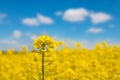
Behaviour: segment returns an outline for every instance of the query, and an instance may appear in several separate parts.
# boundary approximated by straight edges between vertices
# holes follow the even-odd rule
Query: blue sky
[[[38,36],[42,34],[47,34],[53,37],[58,40],[66,40],[68,39],[73,42],[79,41],[80,42],[84,45],[88,47],[89,47],[93,46],[96,42],[100,43],[102,41],[106,41],[110,44],[119,44],[120,46],[120,36],[119,38],[120,30],[120,22],[119,24],[120,18],[120,9],[119,11],[120,4],[120,0],[69,0],[18,0],[0,0],[0,49],[6,50],[10,48],[15,48],[16,50],[20,49],[22,45],[28,45],[30,49],[31,47],[32,49],[32,43],[34,39]]]

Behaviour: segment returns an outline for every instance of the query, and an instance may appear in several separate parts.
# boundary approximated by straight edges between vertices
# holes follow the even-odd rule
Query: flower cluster
[[[39,37],[37,37],[39,38],[34,41],[34,47],[40,50],[45,50],[46,51],[51,50],[56,48],[56,41],[52,38],[50,36],[44,35]]]

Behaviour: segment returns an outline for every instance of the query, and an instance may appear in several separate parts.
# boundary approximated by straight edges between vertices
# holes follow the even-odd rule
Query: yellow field
[[[118,45],[113,45],[109,46],[104,42],[101,44],[96,44],[94,49],[90,49],[84,48],[77,43],[73,49],[67,46],[68,47],[63,46],[63,45],[58,49],[50,51],[46,51],[44,54],[45,54],[44,65],[45,80],[120,80],[120,47],[116,46]],[[27,51],[27,47],[23,47],[21,51],[15,53],[13,49],[11,49],[6,52],[2,52],[2,49],[0,52],[0,80],[42,80],[41,76],[42,74],[41,67],[42,69],[41,60],[42,60],[40,55],[44,53],[37,51],[33,50],[30,52]]]

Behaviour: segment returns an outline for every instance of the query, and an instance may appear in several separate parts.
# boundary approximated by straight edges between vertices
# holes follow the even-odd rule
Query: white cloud
[[[13,37],[16,38],[20,38],[22,34],[21,31],[17,30],[16,29],[13,33]]]
[[[51,18],[40,14],[37,14],[37,17],[33,18],[26,18],[22,20],[22,23],[29,26],[37,26],[41,24],[53,24],[54,22]]]
[[[7,16],[8,15],[0,13],[0,19],[1,19]]]
[[[17,44],[17,41],[15,40],[0,40],[0,44],[7,44],[8,45],[13,44]]]
[[[22,21],[24,25],[25,24],[31,26],[35,26],[39,25],[39,23],[37,19],[35,18],[26,18]]]
[[[21,49],[17,47],[21,46],[20,45],[16,40],[12,39],[4,39],[0,40],[0,49],[5,50],[5,51],[9,49],[11,49],[11,48],[16,50],[17,49]]]
[[[88,15],[89,13],[86,9],[82,8],[77,8],[79,9],[69,9],[64,12],[63,19],[70,22],[79,22],[85,20],[85,19]]]
[[[43,24],[52,24],[54,21],[50,18],[40,14],[38,14],[37,17],[38,21]]]
[[[25,35],[26,36],[32,41],[33,41],[39,36],[31,32],[26,32]]]
[[[31,41],[27,41],[25,40],[21,41],[13,39],[3,39],[1,40],[0,41],[0,49],[1,49],[5,51],[9,49],[13,49],[17,51],[20,50],[21,50],[21,49],[23,45],[27,45],[30,50],[32,45],[30,42]]]
[[[64,15],[63,14],[63,12],[59,11],[58,10],[55,14],[58,16]]]
[[[104,31],[104,29],[100,28],[99,28],[92,27],[88,29],[87,32],[92,33],[96,33],[94,34],[99,33],[105,32]]]
[[[92,20],[92,23],[95,24],[106,22],[112,19],[112,16],[108,14],[101,12],[97,12],[99,13],[91,13],[90,16]]]
[[[8,15],[1,13],[0,14],[0,24],[4,23],[3,22],[3,19]]]
[[[79,22],[83,21],[88,17],[90,17],[93,24],[103,23],[108,21],[112,19],[113,17],[109,14],[103,12],[99,12],[95,13],[97,12],[92,12],[84,8],[70,8],[72,9],[68,9],[65,11],[64,12],[58,11],[56,13],[57,16],[62,16],[63,20],[70,22]]]
[[[33,41],[36,39],[37,39],[38,36],[36,35],[32,35],[31,38],[32,42]]]

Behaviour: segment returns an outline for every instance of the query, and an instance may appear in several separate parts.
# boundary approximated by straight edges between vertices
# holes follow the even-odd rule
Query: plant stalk
[[[43,50],[42,57],[42,80],[44,80],[44,52]]]

